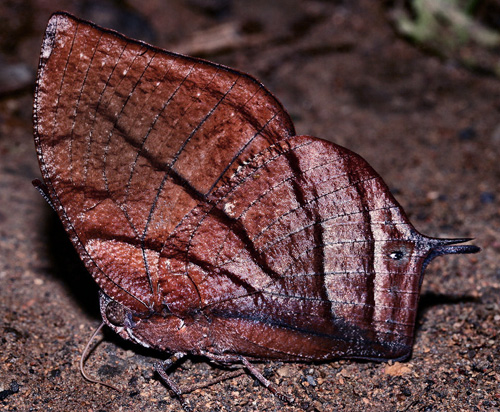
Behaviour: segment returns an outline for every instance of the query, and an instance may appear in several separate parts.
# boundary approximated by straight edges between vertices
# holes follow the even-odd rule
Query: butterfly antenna
[[[80,371],[84,379],[92,383],[98,384],[115,390],[121,393],[121,390],[115,386],[92,378],[87,375],[84,369],[84,362],[90,352],[90,347],[92,342],[96,336],[101,330],[104,325],[102,321],[98,328],[95,330],[87,343],[85,348],[82,353],[80,360]]]

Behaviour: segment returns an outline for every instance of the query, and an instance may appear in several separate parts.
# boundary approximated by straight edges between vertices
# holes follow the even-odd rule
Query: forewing
[[[172,231],[193,208],[204,203],[211,193],[224,183],[240,164],[273,143],[294,134],[292,123],[280,104],[262,85],[250,77],[224,67],[166,52],[143,43],[128,39],[112,31],[102,29],[64,13],[57,13],[50,19],[42,46],[34,106],[35,138],[42,174],[51,199],[84,262],[104,292],[137,312],[152,310],[158,302],[159,254]]]

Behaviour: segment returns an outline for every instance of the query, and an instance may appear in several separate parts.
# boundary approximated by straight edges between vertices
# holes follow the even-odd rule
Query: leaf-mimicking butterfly
[[[382,360],[407,358],[411,353],[419,292],[425,267],[436,255],[479,252],[473,245],[453,245],[470,239],[437,239],[418,234],[378,174],[360,156],[331,142],[308,136],[296,136],[291,120],[281,104],[254,78],[223,66],[171,53],[96,26],[65,13],[55,13],[49,21],[42,45],[34,106],[35,139],[43,180],[34,182],[58,214],[79,255],[101,289],[100,304],[103,322],[123,338],[180,357],[193,353],[224,364],[240,364],[276,393],[275,389],[250,362],[255,360],[314,361],[342,358]],[[175,393],[181,393],[165,371],[172,361],[156,365],[158,372]]]

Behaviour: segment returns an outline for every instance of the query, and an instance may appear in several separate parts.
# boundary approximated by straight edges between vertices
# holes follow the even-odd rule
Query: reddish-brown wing
[[[184,217],[230,176],[241,162],[273,143],[294,134],[292,122],[277,100],[253,78],[221,66],[165,52],[140,42],[132,41],[114,32],[98,28],[64,13],[57,13],[50,20],[42,47],[35,99],[35,139],[43,177],[53,203],[87,267],[105,293],[137,312],[148,312],[158,305],[158,254],[168,236]]]
[[[214,353],[232,352],[259,358],[300,359],[322,359],[338,357],[393,358],[407,356],[411,347],[423,261],[429,247],[418,243],[423,239],[413,228],[381,179],[363,159],[346,149],[319,139],[303,136],[295,136],[275,144],[239,168],[229,181],[210,196],[210,202],[195,208],[172,233],[160,255],[162,295],[169,307],[175,307],[175,299],[170,299],[172,281],[186,273],[196,286],[193,296],[198,296],[197,304],[183,308],[192,311],[199,307],[211,321],[210,336]],[[146,331],[137,331],[142,338],[150,342],[155,338]],[[404,258],[397,260],[389,258],[393,251],[404,252]]]
[[[88,268],[106,295],[100,299],[104,320],[125,338],[164,350],[201,353],[234,361],[233,354],[265,359],[324,359],[336,357],[387,358],[405,357],[410,351],[421,279],[425,266],[433,257],[447,253],[476,253],[477,246],[448,246],[468,239],[430,239],[415,231],[381,179],[363,159],[344,148],[316,138],[294,135],[293,126],[284,109],[262,85],[246,75],[203,61],[175,55],[94,26],[60,12],[51,18],[42,48],[35,104],[35,138],[43,176],[49,197]]]

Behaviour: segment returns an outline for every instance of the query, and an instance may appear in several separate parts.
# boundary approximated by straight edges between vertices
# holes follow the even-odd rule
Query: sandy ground
[[[339,360],[322,364],[272,363],[258,365],[266,376],[297,399],[293,405],[285,405],[246,374],[189,394],[186,398],[197,411],[330,411],[334,410],[421,411],[500,411],[499,328],[500,252],[500,80],[479,75],[425,53],[395,34],[383,2],[363,1],[189,1],[131,0],[126,3],[107,1],[33,1],[0,3],[0,297],[0,409],[7,411],[178,411],[179,406],[153,372],[151,363],[162,356],[128,344],[105,331],[87,362],[89,374],[122,387],[121,393],[83,381],[78,370],[79,355],[99,321],[97,290],[71,246],[57,218],[30,183],[40,175],[32,139],[31,110],[34,77],[43,30],[52,11],[62,9],[172,50],[195,54],[243,70],[259,78],[287,107],[299,132],[329,139],[361,154],[383,176],[417,228],[426,235],[444,237],[476,237],[475,243],[484,250],[479,254],[438,258],[428,267],[424,281],[413,356],[407,363],[385,364]],[[225,372],[198,359],[190,359],[175,369],[174,378],[182,384],[206,381]]]

